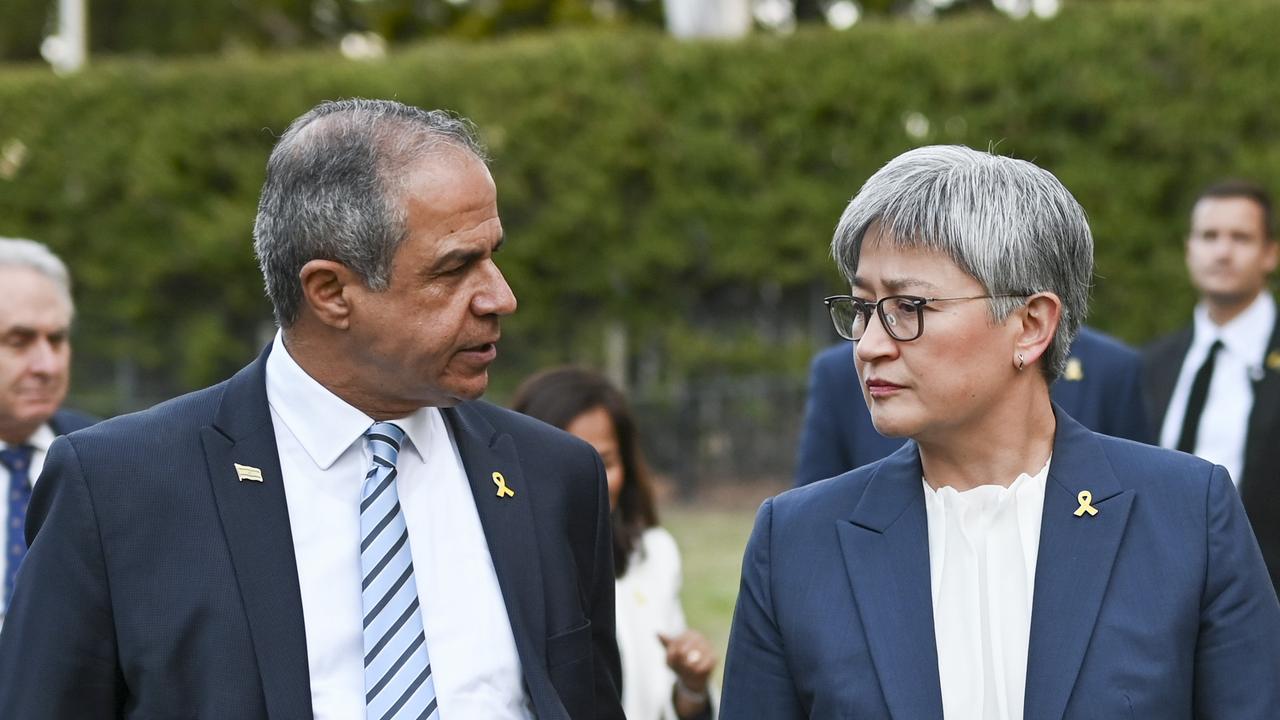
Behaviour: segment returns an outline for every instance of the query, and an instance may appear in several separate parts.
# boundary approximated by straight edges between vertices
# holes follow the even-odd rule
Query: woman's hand
[[[698,717],[709,708],[708,681],[717,661],[709,642],[699,633],[693,630],[687,630],[676,636],[670,637],[659,634],[658,638],[663,644],[667,653],[667,663],[677,676],[677,681],[673,694],[677,715],[682,718]]]

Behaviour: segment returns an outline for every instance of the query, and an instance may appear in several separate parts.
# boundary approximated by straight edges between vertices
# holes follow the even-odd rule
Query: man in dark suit
[[[819,352],[812,361],[806,406],[795,472],[795,485],[800,486],[839,474],[886,457],[904,444],[905,439],[881,436],[872,423],[853,362],[853,349],[846,341]],[[1051,396],[1070,416],[1096,432],[1143,442],[1151,442],[1141,391],[1141,362],[1139,354],[1118,340],[1093,329],[1083,326],[1072,346],[1064,375],[1051,386]]]
[[[1210,186],[1199,195],[1193,207],[1190,232],[1186,242],[1186,261],[1190,278],[1200,297],[1191,325],[1151,343],[1144,351],[1147,405],[1161,445],[1193,453],[1225,467],[1237,485],[1275,585],[1280,588],[1280,320],[1267,283],[1280,258],[1274,232],[1271,199],[1263,187],[1243,181],[1223,181]]]
[[[500,318],[515,311],[516,300],[493,259],[503,238],[494,185],[467,122],[388,101],[325,102],[292,123],[271,154],[255,227],[255,246],[281,331],[258,360],[221,384],[56,442],[32,503],[28,531],[32,547],[0,643],[0,717],[27,718],[506,718],[621,718],[607,489],[601,461],[585,443],[523,416],[477,401],[496,353]]]
[[[19,567],[28,549],[22,532],[33,481],[38,477],[54,437],[91,425],[92,417],[62,407],[70,382],[70,328],[74,312],[69,275],[63,262],[44,245],[30,240],[0,238],[0,288],[4,288],[4,300],[0,304],[0,486],[6,488],[6,502],[0,505],[0,520],[4,529],[4,552],[0,554],[0,576],[3,580],[3,594],[0,598],[0,622],[3,618],[13,591]]]

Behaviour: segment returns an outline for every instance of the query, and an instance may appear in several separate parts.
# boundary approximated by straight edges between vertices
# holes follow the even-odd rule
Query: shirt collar
[[[1043,487],[1046,483],[1048,474],[1052,460],[1052,453],[1040,470],[1033,475],[1023,472],[1007,487],[996,484],[980,485],[964,491],[958,491],[948,485],[936,490],[922,477],[926,495],[935,497],[945,494],[955,497],[969,495],[976,497],[984,493],[988,493],[1002,498],[1007,496],[1021,494],[1024,487]]]
[[[19,444],[32,446],[38,452],[47,453],[53,442],[57,436],[47,422],[38,427],[35,431],[25,442]],[[6,449],[11,446],[0,439],[0,450]]]
[[[374,421],[364,413],[344,401],[314,379],[292,358],[283,342],[283,334],[278,331],[267,359],[266,376],[267,395],[270,406],[298,440],[302,447],[321,470],[327,470],[350,447],[359,441]],[[443,420],[437,408],[423,407],[406,417],[391,421],[405,431],[408,442],[402,452],[410,446],[420,460],[426,456],[435,433],[444,431]]]
[[[1194,312],[1194,335],[1193,350],[1204,352],[1216,340],[1221,340],[1226,350],[1250,364],[1260,363],[1265,353],[1276,318],[1276,306],[1273,296],[1264,290],[1241,314],[1224,325],[1216,325],[1209,317],[1207,306],[1203,302],[1197,305]]]

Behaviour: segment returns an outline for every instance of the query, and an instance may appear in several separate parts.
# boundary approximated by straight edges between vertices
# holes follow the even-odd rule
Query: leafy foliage
[[[496,394],[537,366],[568,360],[602,363],[607,327],[621,325],[629,337],[629,366],[638,381],[653,387],[727,374],[778,373],[801,378],[810,352],[833,339],[818,298],[841,287],[828,256],[829,235],[846,201],[875,169],[906,149],[925,143],[961,143],[1033,160],[1060,176],[1089,212],[1097,241],[1098,282],[1092,324],[1137,342],[1185,322],[1192,300],[1180,254],[1190,200],[1202,185],[1222,175],[1243,175],[1280,187],[1280,117],[1274,84],[1280,47],[1257,28],[1280,26],[1280,6],[1262,0],[1233,3],[1095,4],[1072,6],[1053,22],[1015,22],[983,12],[928,26],[875,20],[843,33],[807,28],[790,37],[754,37],[738,43],[680,43],[650,32],[604,29],[475,45],[441,40],[365,64],[322,53],[152,63],[136,60],[102,63],[71,79],[10,65],[0,75],[0,233],[45,240],[69,261],[78,284],[77,393],[102,413],[217,380],[254,355],[270,325],[250,245],[250,231],[266,156],[287,122],[323,98],[389,96],[421,106],[451,108],[476,120],[491,148],[508,242],[499,259],[522,303],[506,328]],[[124,358],[139,371],[131,400],[111,393]]]

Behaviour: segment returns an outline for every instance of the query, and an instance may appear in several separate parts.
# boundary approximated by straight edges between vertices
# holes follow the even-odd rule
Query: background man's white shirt
[[[1261,372],[1269,341],[1276,319],[1276,305],[1270,293],[1262,292],[1245,311],[1225,325],[1219,326],[1211,322],[1205,305],[1199,304],[1193,312],[1194,336],[1180,370],[1161,430],[1160,446],[1175,449],[1179,438],[1194,377],[1207,358],[1211,347],[1217,339],[1224,344],[1215,357],[1214,369],[1197,435],[1194,454],[1226,468],[1237,486],[1242,477],[1249,420],[1254,400],[1253,381]]]

